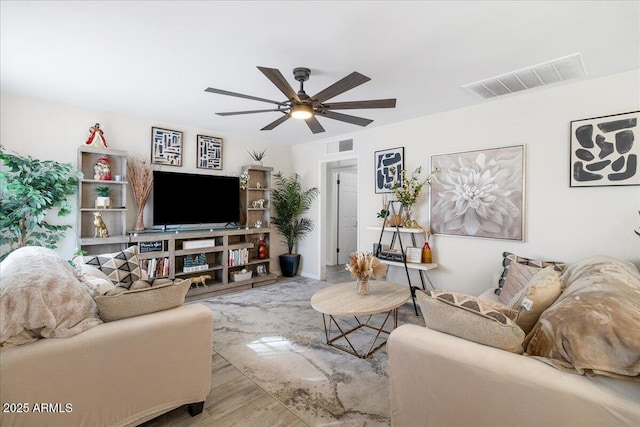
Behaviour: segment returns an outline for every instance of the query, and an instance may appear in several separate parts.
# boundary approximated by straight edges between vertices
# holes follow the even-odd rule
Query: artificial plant
[[[271,202],[274,212],[272,222],[275,226],[282,236],[282,242],[286,244],[288,249],[288,253],[292,254],[299,241],[303,239],[314,227],[313,222],[308,218],[301,216],[310,209],[312,203],[319,193],[319,190],[315,187],[303,190],[299,174],[289,177],[283,176],[281,172],[274,174],[275,180],[275,185],[272,193]]]
[[[0,153],[2,165],[0,172],[0,191],[2,195],[0,202],[0,247],[3,247],[3,258],[10,252],[23,246],[42,246],[55,249],[59,240],[64,236],[65,231],[72,227],[71,225],[59,225],[51,224],[46,220],[50,210],[57,210],[57,216],[67,216],[71,211],[70,196],[76,194],[78,187],[78,180],[82,178],[82,173],[74,169],[71,164],[49,160],[45,161],[6,152],[3,148]]]

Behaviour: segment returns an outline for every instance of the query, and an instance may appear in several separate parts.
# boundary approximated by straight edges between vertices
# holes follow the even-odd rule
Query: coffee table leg
[[[364,359],[368,358],[373,353],[386,344],[386,340],[376,346],[375,345],[378,339],[382,333],[390,334],[391,330],[397,328],[398,320],[398,308],[388,312],[382,324],[378,327],[371,326],[369,322],[373,316],[369,316],[366,322],[362,323],[357,317],[355,317],[357,324],[354,328],[345,331],[339,324],[333,315],[327,315],[323,313],[323,322],[325,330],[326,343],[328,345]],[[374,337],[368,351],[362,354],[357,351],[355,347],[349,339],[347,335],[363,327],[366,327],[377,332]],[[350,348],[333,343],[341,338],[345,339]],[[384,328],[391,317],[393,320],[393,328],[387,332]],[[335,325],[339,332],[338,336],[331,337],[332,324]]]

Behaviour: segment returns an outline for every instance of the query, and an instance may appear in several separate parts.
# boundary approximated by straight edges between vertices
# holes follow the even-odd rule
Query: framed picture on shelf
[[[405,251],[406,258],[406,262],[409,263],[421,263],[422,259],[422,249],[418,247],[407,247]]]
[[[222,170],[222,146],[223,142],[222,138],[201,135],[197,135],[197,168],[207,169]]]
[[[640,185],[640,172],[638,168],[638,157],[640,157],[640,131],[638,125],[640,118],[640,111],[572,121],[570,125],[570,187],[618,186],[633,185]]]
[[[256,272],[258,276],[266,276],[267,274],[267,270],[265,265],[261,264],[260,264],[256,266]]]
[[[151,163],[160,165],[181,166],[182,164],[182,132],[160,128],[152,127]]]
[[[400,171],[404,169],[404,146],[395,148],[384,150],[374,152],[375,193],[391,193],[390,186],[395,176],[392,172],[391,168],[395,167],[395,173],[399,175]]]
[[[431,155],[431,169],[439,168],[440,172],[434,175],[430,190],[430,226],[433,234],[488,238],[524,241],[524,201],[525,153],[523,145],[443,154]]]

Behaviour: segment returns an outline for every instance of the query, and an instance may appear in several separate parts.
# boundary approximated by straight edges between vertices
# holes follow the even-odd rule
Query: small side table
[[[376,347],[376,343],[381,334],[389,335],[397,326],[398,320],[398,308],[408,301],[411,296],[411,292],[407,286],[392,282],[384,281],[370,281],[367,295],[356,295],[356,281],[355,281],[333,285],[316,292],[311,299],[311,304],[314,309],[322,313],[326,339],[327,344],[361,358],[367,358],[386,343],[386,339]],[[377,331],[368,350],[364,353],[357,351],[354,345],[349,339],[349,335],[363,327]],[[356,321],[356,326],[346,330],[338,323],[336,317],[347,317],[352,315]],[[384,321],[380,327],[372,326],[370,322],[373,314],[387,313]],[[384,329],[387,322],[391,317],[393,321],[393,327],[389,330]],[[345,339],[349,347],[336,344],[335,340]],[[337,328],[336,335],[332,336],[332,328],[333,324]],[[369,316],[363,323],[357,316]]]

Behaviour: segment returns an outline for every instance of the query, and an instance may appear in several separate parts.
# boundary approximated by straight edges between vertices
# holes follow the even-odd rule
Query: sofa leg
[[[202,413],[204,405],[204,401],[200,401],[202,402],[192,403],[187,405],[188,407],[188,411],[189,413],[192,417]]]

